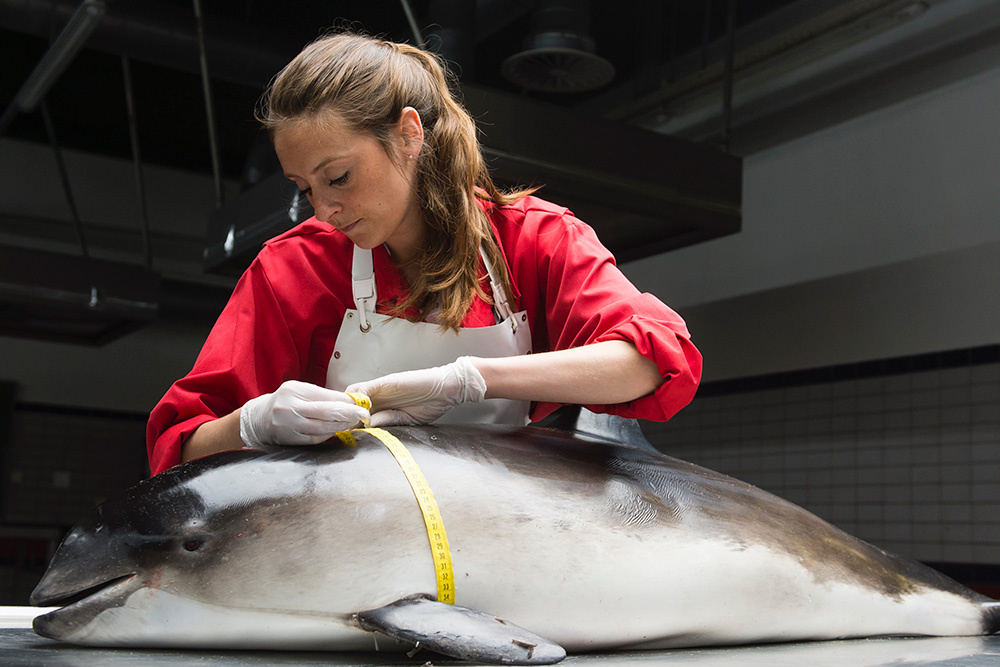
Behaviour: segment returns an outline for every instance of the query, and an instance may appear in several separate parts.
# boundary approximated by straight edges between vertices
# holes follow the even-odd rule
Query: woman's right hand
[[[309,445],[324,442],[338,432],[353,428],[360,422],[370,419],[369,411],[357,405],[353,398],[342,392],[295,380],[288,380],[272,393],[262,395],[246,402],[240,410],[240,436],[247,447],[260,447],[266,445]]]

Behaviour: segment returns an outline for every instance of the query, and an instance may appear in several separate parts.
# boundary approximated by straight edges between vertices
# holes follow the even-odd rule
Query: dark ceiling
[[[111,2],[99,29],[46,96],[58,141],[65,147],[130,159],[121,53],[130,57],[142,158],[145,162],[209,173],[211,164],[205,104],[198,66],[193,4],[187,0],[123,1]],[[269,77],[304,45],[333,26],[350,26],[398,41],[415,41],[401,1],[352,0],[263,2],[259,0],[210,0],[202,3],[214,113],[223,172],[226,177],[239,178],[257,132],[252,110]],[[598,54],[614,64],[615,86],[632,80],[638,96],[678,54],[690,53],[725,35],[730,1],[726,0],[619,0],[591,3],[589,30]],[[502,61],[520,50],[531,25],[532,0],[458,1],[408,0],[428,47],[449,50],[465,62],[454,63],[463,83],[473,83],[568,107],[577,107],[602,91],[554,94],[528,91],[506,80],[500,72]],[[7,106],[79,2],[0,0],[0,59],[4,64],[0,88],[0,105]],[[17,115],[4,134],[29,141],[48,142],[40,112]],[[745,25],[787,4],[790,0],[756,0],[735,3],[735,26]],[[448,46],[454,30],[469,39],[470,58]],[[477,9],[463,27],[455,8],[463,5]]]
[[[937,85],[956,62],[976,63],[995,46],[1000,22],[988,4],[950,0],[380,0],[285,0],[102,0],[107,9],[96,29],[45,97],[57,142],[65,148],[132,161],[123,69],[130,68],[142,162],[198,174],[214,174],[195,9],[199,6],[222,177],[242,181],[259,133],[252,111],[269,79],[306,44],[331,29],[345,26],[398,41],[416,42],[415,33],[453,65],[472,114],[485,121],[484,151],[501,183],[545,183],[544,196],[568,206],[593,225],[602,241],[623,261],[656,254],[740,230],[740,157]],[[272,208],[253,206],[253,215],[240,217],[241,204],[265,189],[262,181],[229,203],[190,218],[186,231],[154,229],[148,266],[163,273],[160,314],[179,304],[188,317],[201,302],[198,318],[217,309],[232,284],[225,281],[256,253],[261,241],[289,226],[288,197],[275,189]],[[0,136],[44,145],[50,141],[38,109],[15,113],[13,100],[67,21],[84,2],[101,4],[101,0],[0,0]],[[585,92],[546,93],[509,81],[501,71],[508,58],[526,52],[542,11],[571,5],[575,34],[592,39],[594,55],[614,67],[613,79]],[[72,237],[74,221],[40,219],[25,211],[0,211],[0,233],[23,240],[0,253],[30,247],[67,252],[52,239]],[[75,227],[95,239],[94,256],[125,261],[124,249],[139,247],[139,232],[125,232],[88,220]],[[61,197],[59,182],[39,183],[39,190]],[[82,285],[85,305],[96,291]],[[191,231],[207,219],[206,234]],[[268,226],[275,212],[281,224]],[[221,252],[218,266],[209,257]]]

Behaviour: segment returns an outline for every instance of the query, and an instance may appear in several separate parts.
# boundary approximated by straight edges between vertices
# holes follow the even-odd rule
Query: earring
[[[412,160],[414,157],[414,155],[413,154],[409,154],[407,158]]]

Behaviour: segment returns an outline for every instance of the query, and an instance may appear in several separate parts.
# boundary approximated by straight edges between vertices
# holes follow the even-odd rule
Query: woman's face
[[[335,123],[304,120],[277,131],[274,136],[274,147],[285,174],[307,197],[314,209],[317,219],[330,223],[361,248],[371,249],[385,242],[398,261],[405,261],[414,254],[422,242],[424,228],[415,196],[416,158],[423,135],[417,119],[418,140],[413,144],[412,128],[407,129],[405,110],[392,145],[397,154],[392,160],[378,140],[371,136],[350,131]]]

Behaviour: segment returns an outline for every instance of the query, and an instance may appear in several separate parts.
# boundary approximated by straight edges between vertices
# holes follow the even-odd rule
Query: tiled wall
[[[30,405],[11,405],[4,418],[8,421],[0,453],[0,605],[28,605],[28,595],[43,573],[50,556],[66,529],[105,498],[118,494],[147,475],[144,444],[145,415]]]
[[[705,386],[690,406],[667,424],[643,424],[648,439],[664,452],[746,480],[803,506],[849,532],[890,551],[926,562],[1000,565],[1000,363],[995,346],[961,354],[953,353],[806,373]]]
[[[125,414],[21,405],[16,406],[12,415],[7,450],[0,462],[4,476],[2,488],[2,521],[6,524],[70,527],[85,513],[108,497],[122,492],[145,476],[145,415]]]

